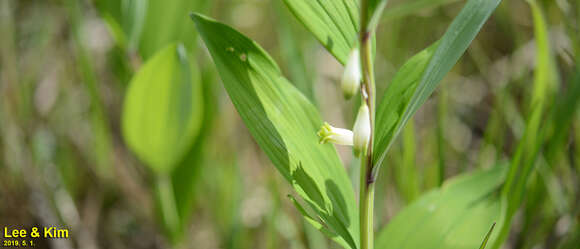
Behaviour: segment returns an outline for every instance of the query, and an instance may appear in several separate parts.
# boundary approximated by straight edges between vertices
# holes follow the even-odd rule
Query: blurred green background
[[[201,12],[234,27],[263,46],[281,66],[285,75],[318,106],[324,119],[339,127],[351,127],[356,109],[353,102],[343,101],[339,83],[343,68],[292,15],[281,0],[85,0],[0,0],[0,227],[62,226],[71,229],[71,238],[64,240],[38,240],[37,248],[314,248],[339,248],[304,221],[286,196],[293,192],[249,134],[224,90],[213,64],[188,15],[192,11]],[[377,188],[375,223],[377,230],[385,225],[396,213],[423,193],[440,185],[444,179],[478,168],[487,168],[512,156],[524,130],[537,59],[532,16],[529,5],[523,0],[502,2],[465,54],[436,91],[414,117],[389,155],[390,164],[381,173]],[[516,216],[505,248],[580,248],[580,113],[576,112],[580,91],[580,73],[577,62],[580,57],[580,1],[575,0],[538,1],[546,19],[551,52],[559,80],[549,118],[545,121],[549,129],[527,190],[524,206]],[[171,171],[160,171],[140,157],[127,144],[123,129],[124,101],[131,79],[156,54],[171,46],[181,49],[194,77],[197,101],[191,138],[182,146]],[[382,93],[397,69],[411,56],[439,38],[465,2],[457,0],[391,0],[377,30],[376,72],[378,92]],[[336,147],[353,180],[358,178],[350,148]],[[154,105],[160,100],[152,96],[146,104]],[[163,207],[169,197],[174,207]],[[144,132],[141,136],[157,136]]]

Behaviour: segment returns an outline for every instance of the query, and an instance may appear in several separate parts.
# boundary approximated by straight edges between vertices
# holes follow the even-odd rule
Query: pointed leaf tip
[[[493,222],[493,223],[489,231],[485,237],[480,247],[478,248],[480,249],[484,249],[486,246],[491,235],[493,231],[495,226],[496,226],[496,222]]]

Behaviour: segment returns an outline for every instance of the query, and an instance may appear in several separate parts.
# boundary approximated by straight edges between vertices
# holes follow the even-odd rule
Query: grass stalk
[[[406,202],[410,203],[414,200],[419,197],[420,193],[418,173],[416,162],[416,155],[417,151],[415,139],[415,128],[414,121],[415,120],[411,119],[403,131],[403,142],[403,152],[402,150],[403,157],[401,165],[399,168],[398,181],[399,182]]]
[[[82,38],[83,29],[82,10],[79,2],[72,0],[66,0],[65,3],[67,5],[73,37],[73,41],[75,45],[81,79],[85,82],[91,101],[91,120],[94,132],[94,137],[95,158],[97,162],[97,167],[98,173],[107,178],[111,176],[111,166],[112,142],[111,133],[107,116],[106,117],[105,106],[98,88],[99,82],[92,62],[90,53],[83,43]]]
[[[438,96],[436,126],[437,153],[439,158],[438,160],[437,177],[437,186],[441,187],[445,178],[446,170],[446,150],[445,131],[447,114],[448,106],[448,95],[444,84],[439,87],[440,91]]]

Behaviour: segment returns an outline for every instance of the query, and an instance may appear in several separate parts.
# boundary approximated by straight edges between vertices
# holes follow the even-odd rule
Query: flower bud
[[[347,62],[343,75],[341,83],[341,87],[345,98],[348,99],[355,95],[359,88],[362,76],[361,71],[359,52],[357,48],[354,48],[350,53]]]
[[[325,122],[317,134],[320,138],[320,143],[323,144],[329,142],[336,144],[345,145],[353,145],[353,132],[347,129],[337,128],[334,127]]]
[[[365,102],[360,107],[357,115],[355,123],[353,129],[353,140],[354,152],[357,157],[360,157],[364,152],[366,150],[369,143],[371,131],[369,109]]]

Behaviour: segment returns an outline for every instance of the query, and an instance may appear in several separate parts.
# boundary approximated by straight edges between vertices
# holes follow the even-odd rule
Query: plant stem
[[[369,171],[367,166],[366,168],[367,160],[361,160],[361,173],[360,198],[360,227],[361,249],[372,249],[374,240],[373,220],[374,200],[374,190],[375,186],[374,182],[368,183],[367,178]]]
[[[371,39],[373,30],[370,30],[368,25],[368,0],[362,0],[361,5],[361,24],[359,38],[361,55],[362,79],[361,92],[362,100],[365,101],[369,108],[370,116],[371,133],[367,150],[361,158],[361,168],[359,206],[360,210],[359,220],[360,222],[360,229],[361,249],[373,249],[374,235],[373,225],[374,205],[374,189],[376,176],[372,175],[373,159],[372,161],[373,150],[374,123],[375,111],[375,92],[374,75],[372,57],[372,48]]]
[[[160,206],[160,212],[170,238],[173,245],[177,244],[176,243],[176,238],[178,233],[179,223],[179,218],[178,213],[172,181],[170,175],[166,174],[158,174],[157,185],[156,184]]]

